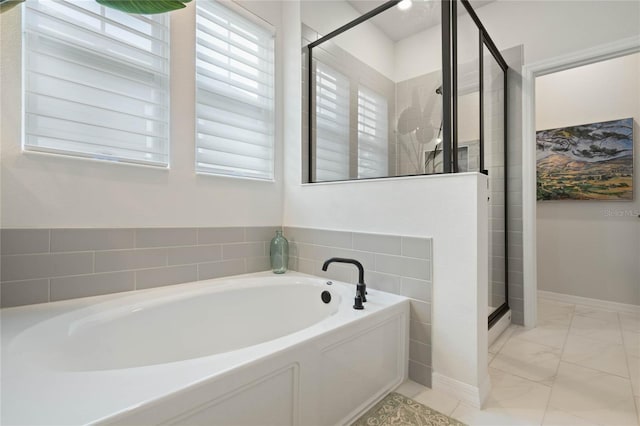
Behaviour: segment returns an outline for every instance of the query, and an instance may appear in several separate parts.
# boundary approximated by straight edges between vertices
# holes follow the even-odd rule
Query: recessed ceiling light
[[[411,8],[412,4],[412,0],[403,0],[397,4],[398,8],[403,11],[408,9]]]

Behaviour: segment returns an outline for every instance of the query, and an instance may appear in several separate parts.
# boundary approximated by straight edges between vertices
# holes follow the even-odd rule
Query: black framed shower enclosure
[[[442,131],[443,173],[460,173],[458,161],[459,130],[460,120],[459,116],[458,55],[459,12],[466,12],[475,26],[478,36],[479,116],[479,172],[489,175],[490,171],[486,169],[485,152],[485,124],[484,64],[485,48],[503,72],[503,141],[504,219],[504,302],[488,315],[488,328],[490,328],[509,311],[508,276],[508,154],[507,128],[508,124],[507,107],[507,81],[508,65],[475,12],[468,0],[440,0],[441,8],[442,50]],[[402,0],[390,0],[352,21],[307,45],[308,125],[308,175],[305,182],[313,183],[314,142],[313,137],[314,120],[315,84],[313,61],[313,48],[322,44],[398,4]]]

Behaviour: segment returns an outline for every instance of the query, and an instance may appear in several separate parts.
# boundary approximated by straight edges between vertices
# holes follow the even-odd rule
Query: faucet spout
[[[359,276],[358,281],[359,284],[364,284],[364,269],[361,263],[355,259],[345,258],[334,257],[325,261],[322,267],[322,271],[327,271],[329,265],[334,262],[341,263],[346,263],[355,265],[358,269]]]
[[[362,303],[367,301],[366,296],[366,285],[364,281],[364,269],[361,263],[355,259],[334,257],[329,259],[325,261],[322,267],[322,271],[327,271],[329,265],[334,262],[339,263],[346,263],[355,265],[358,269],[359,275],[358,282],[356,286],[356,296],[355,300],[354,309],[364,309]]]

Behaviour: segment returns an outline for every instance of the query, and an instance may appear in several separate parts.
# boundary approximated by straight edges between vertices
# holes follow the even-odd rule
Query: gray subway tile
[[[310,244],[298,244],[298,257],[316,260],[322,262],[330,258],[334,257],[351,258],[359,261],[367,271],[373,271],[375,264],[375,255],[372,253],[341,248],[322,246]]]
[[[2,308],[49,302],[49,279],[38,279],[36,280],[31,280],[12,282],[4,282],[0,284],[0,300]]]
[[[410,315],[411,319],[424,323],[428,323],[431,324],[431,304],[429,303],[418,301],[410,298]]]
[[[187,265],[166,267],[154,269],[150,269],[135,271],[136,289],[144,289],[156,287],[190,282],[197,281],[197,265]]]
[[[400,277],[392,275],[384,274],[373,272],[365,271],[365,282],[368,288],[379,290],[395,294],[400,294]]]
[[[321,270],[321,264],[317,261],[301,258],[297,258],[297,271],[303,273],[307,274],[318,275],[318,271]]]
[[[235,259],[250,257],[261,257],[265,256],[265,242],[257,242],[255,243],[247,243],[225,244],[222,247],[223,260]]]
[[[246,272],[249,273],[267,271],[271,270],[270,257],[254,257],[246,258]],[[291,257],[289,260],[289,266],[291,263]]]
[[[101,272],[119,271],[128,270],[141,269],[158,267],[167,265],[167,249],[135,249],[133,250],[116,250],[112,251],[96,252],[95,257],[95,272]]]
[[[67,277],[51,279],[51,301],[55,301],[108,294],[134,290],[134,272],[117,272],[115,273],[109,273]]]
[[[291,240],[301,242],[332,247],[347,248],[352,248],[352,235],[350,232],[327,230],[322,229],[300,228],[292,227],[290,228],[286,228],[285,231]]]
[[[53,229],[51,232],[51,252],[79,251],[123,249],[129,249],[134,247],[135,230],[131,229]]]
[[[244,241],[244,236],[245,230],[241,227],[224,227],[220,228],[198,228],[197,233],[198,244],[218,244],[242,242]]]
[[[431,281],[413,279],[411,278],[402,277],[401,281],[401,285],[400,294],[407,297],[427,302],[431,300],[432,290]]]
[[[270,242],[272,238],[274,238],[276,234],[276,230],[282,230],[282,228],[278,226],[268,226],[264,227],[249,227],[245,228],[245,242],[264,241],[268,241]]]
[[[431,387],[431,377],[432,379],[431,367],[411,360],[409,362],[408,375],[410,379],[422,385],[427,387]]]
[[[2,229],[0,232],[0,247],[2,255],[23,254],[45,253],[49,251],[49,229]]]
[[[424,323],[411,319],[410,322],[410,339],[423,343],[427,344],[431,344],[431,324]]]
[[[427,259],[431,259],[431,239],[426,238],[406,237],[402,237],[402,255],[408,257]]]
[[[222,245],[204,245],[202,246],[182,247],[168,248],[168,265],[177,265],[192,264],[222,260]]]
[[[290,255],[288,266],[289,270],[293,271],[297,271],[300,272],[298,263],[299,261],[298,257],[291,257]]]
[[[431,346],[414,340],[410,340],[409,347],[409,356],[410,360],[426,365],[431,366]]]
[[[242,274],[246,272],[245,261],[244,259],[236,259],[232,260],[229,260],[217,262],[198,264],[198,279],[201,280],[216,278],[227,276]]]
[[[524,312],[521,310],[513,310],[513,306],[511,306],[512,310],[512,319],[511,317],[512,324],[520,325],[524,325]]]
[[[163,247],[176,246],[182,246],[197,245],[197,229],[193,228],[142,228],[140,229],[136,229],[136,247],[139,248]]]
[[[427,260],[403,257],[402,256],[380,255],[376,254],[375,261],[375,271],[419,279],[428,280],[430,279],[430,265]]]
[[[353,233],[353,248],[357,250],[387,254],[401,255],[401,237],[397,236],[379,234],[357,233]]]
[[[93,272],[93,252],[85,252],[83,253],[67,253],[45,254],[15,255],[2,256],[1,267],[1,281],[12,281],[72,275],[84,274]]]

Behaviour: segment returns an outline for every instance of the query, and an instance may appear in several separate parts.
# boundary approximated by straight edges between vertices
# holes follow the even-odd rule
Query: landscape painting
[[[539,131],[536,138],[537,148],[537,200],[633,200],[633,118],[617,120]]]

